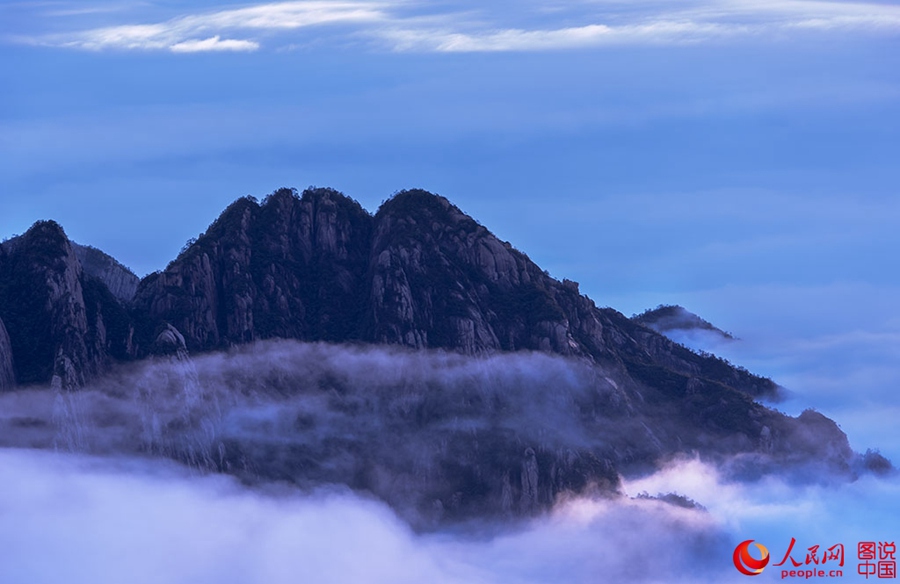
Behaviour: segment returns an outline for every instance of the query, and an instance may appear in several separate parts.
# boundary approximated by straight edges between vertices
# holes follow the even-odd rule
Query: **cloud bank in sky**
[[[179,14],[157,22],[93,27],[59,33],[18,36],[18,41],[39,45],[87,50],[166,50],[175,52],[238,51],[302,46],[314,42],[362,42],[375,47],[394,51],[457,52],[543,51],[629,45],[667,45],[759,36],[786,38],[813,31],[824,34],[845,33],[897,33],[900,29],[900,7],[887,4],[798,0],[782,2],[727,0],[702,0],[672,5],[646,1],[633,4],[614,2],[574,2],[551,11],[537,4],[525,4],[491,12],[479,4],[452,10],[404,0],[370,1],[340,1],[302,0]]]

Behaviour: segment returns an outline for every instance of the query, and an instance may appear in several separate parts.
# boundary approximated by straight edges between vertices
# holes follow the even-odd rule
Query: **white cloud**
[[[207,39],[199,40],[190,40],[177,43],[169,47],[171,51],[184,53],[195,52],[218,51],[253,51],[259,49],[259,44],[253,41],[230,39],[221,40],[218,35]]]
[[[647,1],[629,5],[605,2],[571,5],[549,12],[538,4],[523,4],[517,17],[543,23],[558,17],[560,26],[509,26],[509,16],[486,15],[487,7],[476,13],[451,12],[403,0],[330,2],[312,0],[261,4],[235,9],[183,15],[159,23],[113,26],[29,39],[33,43],[85,49],[172,49],[176,46],[201,46],[197,40],[224,37],[237,30],[262,35],[274,35],[322,25],[344,25],[338,29],[331,28],[308,33],[315,40],[360,36],[396,51],[463,52],[538,51],[584,48],[631,44],[674,44],[763,35],[793,35],[808,32],[826,33],[876,31],[891,33],[900,30],[900,7],[886,4],[797,0],[780,2],[745,0],[711,0],[682,3],[678,7]],[[259,41],[243,41],[239,46],[227,40],[212,44],[216,50],[248,50]],[[295,38],[284,44],[295,44]]]
[[[712,519],[699,511],[677,508],[654,501],[575,500],[563,505],[554,515],[513,525],[485,525],[417,535],[384,505],[343,490],[305,494],[285,488],[267,487],[254,490],[241,487],[232,479],[219,476],[192,476],[172,464],[124,459],[105,459],[0,448],[4,479],[0,494],[1,581],[7,582],[97,584],[128,582],[137,584],[216,583],[347,583],[524,584],[618,582],[727,581],[731,569],[714,560],[730,555]],[[651,553],[653,562],[643,561]]]
[[[158,24],[154,25],[128,25],[105,28],[74,35],[70,37],[61,37],[61,45],[67,47],[94,50],[114,47],[124,49],[159,49],[166,48],[173,43],[173,34],[163,25]],[[48,39],[48,44],[53,44],[53,39]]]
[[[300,1],[258,5],[244,8],[181,16],[160,23],[119,25],[30,39],[33,44],[92,50],[112,49],[169,50],[176,52],[192,52],[208,50],[226,50],[239,51],[254,50],[260,47],[258,41],[230,39],[220,40],[222,33],[237,31],[269,33],[327,24],[372,22],[384,18],[376,4],[363,2]]]
[[[690,6],[677,11],[682,17],[694,20],[743,22],[748,23],[793,23],[811,20],[818,20],[837,23],[862,22],[879,24],[892,23],[896,25],[900,16],[900,9],[896,5],[850,1],[787,0],[708,0],[694,3]]]
[[[718,469],[695,459],[676,461],[652,475],[624,482],[623,488],[628,495],[646,492],[652,495],[673,492],[690,498],[705,506],[721,527],[732,534],[736,540],[753,538],[763,541],[775,555],[783,554],[791,537],[795,537],[800,545],[844,543],[855,548],[856,542],[894,536],[900,484],[896,477],[882,478],[866,475],[855,481],[830,483],[813,480],[789,480],[771,475],[758,480],[742,482],[725,479]]]
[[[832,486],[792,485],[776,479],[747,483],[725,482],[715,469],[696,461],[683,461],[625,485],[629,494],[680,492],[707,506],[709,512],[671,506],[652,499],[574,499],[560,504],[551,515],[512,525],[483,525],[475,529],[458,528],[430,534],[415,534],[384,505],[344,491],[308,493],[277,487],[246,488],[223,476],[195,476],[172,464],[132,459],[109,459],[0,448],[4,479],[0,492],[0,550],[0,580],[7,582],[97,584],[128,582],[138,584],[213,583],[228,582],[277,584],[302,582],[333,583],[538,584],[616,582],[742,583],[747,580],[731,567],[731,553],[736,542],[750,538],[763,542],[775,556],[782,554],[793,536],[804,551],[809,545],[842,542],[850,549],[860,540],[894,540],[899,483],[867,477],[853,483]]]
[[[726,36],[734,31],[729,27],[713,23],[658,21],[640,25],[612,26],[601,24],[590,24],[585,26],[543,30],[506,29],[481,33],[468,33],[404,29],[382,32],[383,37],[395,43],[395,50],[420,50],[444,52],[477,52],[532,51],[572,49],[625,44],[653,44],[694,42],[715,36]]]
[[[822,2],[799,0],[783,2],[767,2],[715,0],[697,3],[690,9],[673,9],[668,5],[651,2],[626,7],[603,4],[605,10],[600,14],[583,16],[601,20],[580,26],[542,29],[496,28],[468,31],[443,29],[408,28],[378,33],[395,42],[395,48],[403,50],[414,49],[447,52],[536,51],[633,44],[679,44],[753,35],[786,33],[803,29],[825,31],[852,30],[900,31],[900,7],[887,5],[850,2]]]
[[[380,9],[380,4],[365,2],[300,1],[261,5],[186,18],[184,23],[190,26],[207,27],[261,29],[292,29],[323,24],[343,22],[368,22],[382,20],[384,16]]]

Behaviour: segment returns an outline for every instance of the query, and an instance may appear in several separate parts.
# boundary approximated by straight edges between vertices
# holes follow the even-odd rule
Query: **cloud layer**
[[[34,44],[88,50],[169,50],[175,52],[226,51],[253,51],[265,46],[272,48],[296,47],[321,42],[344,43],[361,41],[373,47],[397,51],[444,52],[473,52],[542,51],[628,45],[649,45],[695,43],[734,38],[773,37],[790,38],[807,32],[832,33],[843,32],[896,34],[900,29],[900,7],[875,3],[793,0],[789,2],[705,0],[682,3],[677,7],[646,1],[633,5],[615,2],[570,3],[550,11],[537,3],[527,3],[509,12],[476,5],[451,10],[402,0],[370,1],[343,1],[301,0],[175,15],[156,22],[90,27],[61,33],[18,36],[18,40]]]
[[[652,500],[605,501],[579,500],[562,505],[553,515],[510,529],[468,530],[416,536],[384,506],[338,490],[302,496],[291,491],[251,491],[221,477],[194,478],[175,467],[124,459],[109,460],[0,449],[0,462],[6,477],[0,496],[0,512],[5,518],[0,527],[0,578],[5,581],[118,583],[124,580],[137,583],[292,583],[305,581],[323,583],[369,582],[459,584],[574,582],[595,582],[599,577],[640,582],[692,580],[721,568],[704,565],[706,554],[728,557],[729,544],[711,517],[700,511],[671,506]]]
[[[849,551],[860,541],[894,540],[900,490],[895,481],[868,479],[840,488],[794,487],[774,479],[754,484],[724,483],[715,469],[688,459],[626,486],[633,497],[620,500],[576,499],[562,503],[547,516],[513,526],[484,526],[420,535],[411,531],[385,506],[338,489],[304,495],[279,488],[249,489],[221,476],[197,477],[174,465],[135,459],[108,459],[0,448],[4,478],[0,496],[0,580],[11,582],[90,584],[260,583],[271,584],[306,582],[324,583],[547,584],[554,582],[593,583],[600,581],[635,582],[739,583],[747,580],[731,566],[731,553],[737,542],[752,538],[768,546],[773,556],[782,556],[791,537],[796,538],[801,562],[807,546],[843,543]],[[675,491],[697,499],[710,511],[668,504],[637,494]],[[778,573],[769,568],[759,581],[777,581]],[[855,572],[854,558],[848,555],[845,572]]]

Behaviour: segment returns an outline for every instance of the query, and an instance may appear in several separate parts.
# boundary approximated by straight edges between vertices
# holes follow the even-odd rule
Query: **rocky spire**
[[[60,226],[52,221],[39,221],[19,238],[0,268],[0,314],[6,327],[19,383],[25,384],[49,382],[68,389],[81,387],[86,380],[103,370],[108,361],[106,329],[102,316],[91,303],[86,302],[83,283],[84,275],[71,243]]]

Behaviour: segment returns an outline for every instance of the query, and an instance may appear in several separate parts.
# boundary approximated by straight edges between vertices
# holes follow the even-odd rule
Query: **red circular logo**
[[[736,568],[743,574],[750,576],[754,576],[760,574],[769,562],[769,553],[766,547],[758,543],[753,543],[760,551],[761,557],[757,560],[750,555],[749,546],[755,541],[751,539],[741,543],[735,548],[733,556],[733,561]]]

